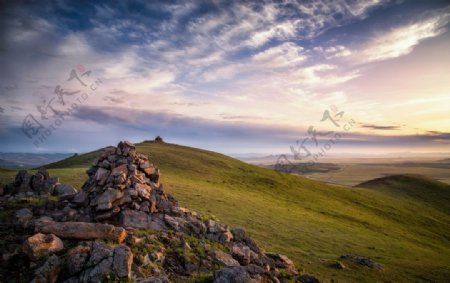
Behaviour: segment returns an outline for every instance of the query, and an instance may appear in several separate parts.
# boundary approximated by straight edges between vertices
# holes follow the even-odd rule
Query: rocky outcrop
[[[133,255],[129,247],[124,245],[113,247],[100,242],[84,242],[68,251],[67,268],[67,274],[63,274],[66,278],[66,282],[99,282],[108,277],[111,278],[130,278],[131,274],[131,268],[133,261]]]
[[[40,207],[16,211],[14,216],[16,225],[24,231],[34,231],[38,233],[25,241],[22,249],[34,265],[33,274],[34,282],[78,282],[123,281],[132,277],[138,282],[190,282],[200,274],[210,281],[219,282],[279,282],[300,280],[293,262],[287,256],[265,252],[247,234],[243,228],[231,229],[226,225],[213,219],[205,219],[196,213],[180,206],[175,198],[165,192],[160,181],[160,171],[152,163],[147,156],[137,153],[134,145],[125,141],[119,143],[117,147],[107,147],[87,171],[88,177],[80,192],[74,195],[70,187],[56,186],[52,189],[60,194],[59,202],[50,202]],[[22,172],[16,179],[21,185],[29,176]],[[65,250],[59,237],[70,242],[70,246]],[[43,260],[44,255],[54,254],[47,259]]]
[[[77,191],[74,187],[67,185],[60,184],[58,178],[51,177],[45,168],[40,168],[37,173],[33,175],[29,174],[27,170],[20,170],[16,175],[14,182],[10,183],[5,186],[1,195],[17,197],[30,196],[43,196],[56,195],[54,196],[72,195],[77,193]]]

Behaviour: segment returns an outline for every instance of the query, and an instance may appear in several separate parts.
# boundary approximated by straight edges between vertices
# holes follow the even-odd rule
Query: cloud
[[[373,82],[373,77],[367,77],[368,63],[405,55],[424,40],[442,34],[448,21],[448,15],[441,10],[431,13],[405,13],[405,17],[419,20],[401,26],[397,17],[385,17],[387,29],[374,32],[373,21],[380,21],[377,12],[384,12],[381,6],[400,11],[397,2],[369,0],[303,1],[286,0],[265,2],[249,1],[173,1],[169,3],[161,1],[106,2],[90,5],[57,1],[44,6],[35,4],[16,5],[0,12],[0,63],[3,67],[0,73],[0,102],[8,117],[7,123],[15,125],[30,111],[36,112],[35,106],[41,99],[50,97],[55,85],[64,83],[70,70],[78,64],[83,64],[104,80],[103,88],[88,99],[91,108],[81,108],[70,130],[78,130],[82,122],[93,123],[99,121],[121,133],[130,130],[140,132],[149,127],[162,131],[194,135],[221,136],[230,133],[261,138],[264,127],[269,128],[269,133],[286,139],[293,136],[292,128],[299,128],[313,123],[326,107],[333,104],[349,108],[363,118],[378,101],[360,99],[371,92],[358,79],[363,76]],[[432,99],[428,98],[394,99],[390,105],[408,105],[412,108]],[[381,107],[379,103],[374,120],[382,125],[393,119],[383,119],[389,106]],[[447,130],[444,119],[438,127],[424,125],[423,128]],[[379,93],[379,100],[394,96],[395,91]],[[366,129],[389,130],[389,126],[367,125]],[[360,42],[346,41],[348,34],[354,35]],[[423,110],[437,114],[436,108],[427,107]],[[278,124],[284,130],[276,130],[272,124]],[[11,111],[16,104],[24,109]],[[363,32],[354,26],[368,27]],[[438,93],[445,96],[446,89],[441,89]]]
[[[351,50],[346,47],[342,45],[337,45],[335,46],[331,46],[327,47],[317,46],[313,48],[313,50],[320,53],[324,55],[326,59],[330,59],[337,58],[346,57],[352,55],[352,54]]]
[[[188,116],[180,114],[167,112],[146,110],[135,110],[122,107],[88,107],[84,106],[77,109],[72,115],[81,121],[97,123],[99,125],[112,125],[140,131],[146,131],[150,128],[157,132],[166,133],[176,133],[177,136],[210,138],[227,137],[234,139],[244,140],[249,137],[256,138],[272,139],[272,137],[282,138],[286,141],[295,137],[291,129],[285,126],[275,125],[260,125],[249,122],[241,123],[234,123],[234,121],[221,121],[203,118],[196,116]],[[239,117],[229,117],[233,120]]]
[[[123,103],[124,101],[124,100],[120,98],[116,98],[111,96],[106,96],[103,98],[106,102],[107,101],[111,102],[115,104]]]
[[[379,61],[398,57],[412,52],[413,48],[422,41],[429,38],[435,37],[446,31],[445,27],[448,23],[449,17],[449,13],[436,15],[417,22],[395,28],[387,32],[378,34],[365,45],[357,56],[366,62]]]
[[[251,37],[246,44],[252,47],[259,47],[263,45],[269,41],[273,39],[284,40],[289,40],[295,38],[297,34],[297,27],[296,21],[287,21],[278,23],[273,26],[266,27],[266,29],[255,32],[251,35]]]
[[[362,124],[362,127],[365,128],[377,130],[397,130],[401,128],[400,126],[386,126],[382,125],[366,124]]]
[[[290,78],[291,81],[299,83],[305,87],[312,88],[316,88],[327,87],[344,83],[353,79],[359,76],[360,74],[358,70],[354,70],[348,71],[339,69],[337,65],[327,64],[322,63],[320,64],[313,65],[301,68],[293,72]]]
[[[292,42],[286,42],[282,44],[274,47],[272,47],[267,49],[253,56],[253,61],[264,66],[268,68],[291,67],[297,64],[306,60],[307,56],[301,52],[305,49],[301,47]]]
[[[213,81],[230,79],[234,77],[239,73],[243,72],[244,68],[243,69],[244,65],[238,63],[234,64],[230,64],[223,66],[216,66],[205,70],[201,77],[203,81],[209,82]]]

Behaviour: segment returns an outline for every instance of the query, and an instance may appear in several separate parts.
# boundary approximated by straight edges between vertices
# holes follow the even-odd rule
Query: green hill
[[[244,227],[266,250],[284,253],[293,259],[299,268],[328,282],[332,279],[339,282],[415,282],[426,281],[443,282],[450,277],[450,218],[441,205],[435,206],[439,201],[422,201],[415,198],[402,198],[388,190],[376,190],[372,188],[349,188],[331,185],[247,164],[227,156],[209,151],[165,143],[137,143],[138,152],[148,154],[150,158],[162,171],[161,178],[166,190],[176,196],[181,204],[205,215],[213,215],[229,225]],[[72,184],[80,188],[86,177],[85,171],[100,151],[96,151],[66,159],[48,166],[52,175],[59,176],[62,182]],[[354,254],[368,257],[385,265],[384,271],[374,270],[343,261],[347,268],[343,270],[332,269],[328,265],[344,254]],[[442,191],[447,198],[450,192]]]
[[[419,175],[403,174],[405,175],[394,175],[375,179],[356,185],[359,187],[374,189],[381,191],[393,197],[400,197],[424,203],[436,208],[443,210],[445,213],[450,214],[450,185],[438,181]]]

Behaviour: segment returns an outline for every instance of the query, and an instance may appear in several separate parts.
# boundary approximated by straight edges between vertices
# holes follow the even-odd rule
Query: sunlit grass
[[[203,214],[214,215],[231,226],[243,226],[265,250],[285,253],[295,261],[299,269],[328,281],[334,279],[340,282],[370,282],[379,281],[408,282],[420,280],[444,281],[450,277],[450,240],[448,236],[450,231],[450,217],[440,209],[434,208],[432,202],[426,203],[382,190],[338,187],[250,165],[217,153],[169,144],[146,143],[138,145],[138,151],[150,155],[151,160],[160,167],[162,174],[161,178],[166,190],[179,199],[181,205],[190,208]],[[97,152],[69,159],[51,166],[65,168],[49,170],[51,174],[59,177],[61,182],[71,184],[79,189],[86,178],[85,172],[91,160],[97,156]],[[348,269],[338,270],[329,268],[324,259],[336,260],[341,255],[350,253],[369,257],[385,265],[385,270],[377,271],[346,263]],[[13,172],[1,172],[2,181],[12,176]],[[437,198],[450,194],[444,189]],[[426,192],[435,190],[431,186]]]

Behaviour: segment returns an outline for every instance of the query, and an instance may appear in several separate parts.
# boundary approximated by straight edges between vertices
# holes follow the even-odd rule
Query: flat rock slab
[[[109,224],[94,223],[80,222],[64,222],[44,221],[40,221],[35,223],[35,227],[36,231],[43,233],[51,233],[59,237],[63,238],[78,239],[82,240],[97,239],[106,239],[116,241],[120,244],[125,239],[127,234],[125,229],[121,227],[117,227]]]

